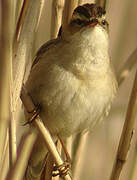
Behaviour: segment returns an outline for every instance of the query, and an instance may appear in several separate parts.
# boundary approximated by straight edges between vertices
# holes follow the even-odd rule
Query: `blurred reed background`
[[[77,170],[78,176],[75,180],[109,180],[116,155],[117,150],[124,122],[125,121],[128,104],[135,76],[135,72],[137,68],[137,64],[134,63],[132,70],[129,75],[120,86],[118,93],[109,115],[106,120],[99,125],[93,132],[89,132],[85,144],[85,148],[79,156],[80,159]],[[15,70],[17,63],[11,63],[10,56],[15,57],[11,55],[13,53],[9,44],[14,42],[14,50],[15,52],[20,43],[13,40],[13,33],[16,37],[15,29],[15,25],[20,14],[22,5],[25,0],[14,0],[12,5],[9,0],[7,0],[7,3],[0,2],[1,21],[0,22],[1,39],[0,50],[1,54],[0,81],[0,130],[0,141],[5,143],[4,150],[0,147],[0,163],[0,179],[2,180],[6,179],[7,173],[13,166],[15,161],[14,154],[16,159],[16,147],[13,155],[13,164],[9,158],[8,153],[11,157],[10,145],[8,149],[10,135],[3,141],[2,139],[6,137],[5,133],[3,129],[9,125],[9,120],[16,119],[15,124],[16,130],[14,132],[17,138],[17,141],[19,145],[22,136],[28,127],[22,127],[22,119],[23,117],[21,108],[13,108],[9,107],[9,99],[16,101],[16,97],[8,98],[13,86],[11,81],[12,77],[11,74],[16,72]],[[137,16],[137,0],[120,0],[122,1],[114,0],[108,1],[106,7],[110,30],[110,54],[114,67],[116,73],[118,74],[121,68],[131,54],[137,47],[137,24],[136,20]],[[31,44],[31,48],[28,47],[31,53],[26,57],[26,65],[23,66],[29,66],[32,58],[41,45],[50,39],[54,37],[60,25],[54,30],[56,22],[61,23],[61,16],[57,19],[56,13],[62,13],[64,0],[47,0],[45,1],[41,0],[40,3],[38,1],[33,3],[39,4],[38,9],[34,14],[36,13],[37,19],[32,25],[36,32],[33,33],[31,41],[23,40],[29,38],[28,34],[26,37],[21,39],[25,43]],[[137,180],[137,133],[135,130],[129,154],[119,179],[122,180]],[[12,26],[4,26],[9,28],[6,32],[3,24],[4,20],[12,22]],[[6,35],[5,39],[9,37],[10,41],[4,41],[8,44],[2,44],[3,40],[3,31],[5,31]],[[9,175],[7,179],[20,180],[19,176],[13,177]],[[80,3],[94,2],[90,0],[77,1]],[[6,45],[8,46],[6,55],[2,52]],[[136,130],[137,122],[137,112],[134,118],[136,118],[134,129]],[[2,10],[8,11],[4,8],[7,7],[10,11],[5,15]],[[20,36],[26,32],[20,29]],[[8,119],[4,126],[3,120]],[[9,60],[3,62],[1,61],[5,58]],[[12,86],[5,85],[5,82],[10,84]],[[30,5],[26,3],[26,8]],[[39,11],[42,13],[40,18]],[[14,171],[9,173],[13,175]],[[56,6],[57,2],[61,3]],[[136,56],[135,61],[137,61],[137,54]],[[6,17],[10,17],[9,21]],[[21,53],[24,54],[27,50]],[[21,60],[20,55],[18,60]],[[15,92],[19,93],[19,91],[12,91]],[[17,53],[21,52],[19,49]],[[19,101],[17,104],[21,104]],[[13,65],[13,70],[11,70]],[[5,78],[10,76],[10,78]],[[21,83],[22,79],[20,79]]]

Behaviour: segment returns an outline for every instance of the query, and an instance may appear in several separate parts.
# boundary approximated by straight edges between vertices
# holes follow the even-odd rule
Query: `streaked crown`
[[[94,24],[92,25],[101,24],[99,25],[104,26],[102,27],[106,29],[108,28],[108,24],[106,20],[105,21],[105,16],[106,12],[103,8],[95,4],[85,4],[81,6],[79,6],[74,10],[70,24],[73,26],[81,27]]]

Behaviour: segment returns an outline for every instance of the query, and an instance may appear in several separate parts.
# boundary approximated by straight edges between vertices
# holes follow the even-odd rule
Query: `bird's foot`
[[[69,175],[70,168],[71,166],[69,162],[65,161],[64,163],[58,166],[54,166],[53,169],[52,177],[53,176],[54,177],[59,175],[61,177],[65,177],[68,173]]]
[[[65,144],[62,139],[58,136],[59,139],[63,149],[66,157],[66,161],[71,163],[71,161],[72,163],[71,158],[68,152]]]
[[[22,125],[26,126],[24,125],[30,124],[34,121],[39,114],[41,109],[40,103],[39,105],[37,105],[31,112],[27,112],[32,115],[31,116],[25,124]]]

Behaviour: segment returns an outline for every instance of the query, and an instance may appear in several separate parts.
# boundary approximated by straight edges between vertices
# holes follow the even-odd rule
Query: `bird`
[[[70,21],[64,29],[62,27],[57,38],[53,39],[41,46],[36,55],[32,64],[31,70],[25,86],[35,105],[40,105],[40,116],[44,125],[46,126],[53,137],[58,137],[65,139],[73,134],[82,133],[90,130],[94,130],[96,125],[103,120],[109,112],[112,103],[117,91],[117,82],[108,51],[109,47],[109,25],[106,19],[106,11],[101,7],[93,3],[90,4],[86,3],[86,4],[79,6],[74,10]],[[40,178],[42,172],[47,151],[44,143],[40,135],[39,135],[32,152],[25,175],[27,179],[32,179],[36,180]]]

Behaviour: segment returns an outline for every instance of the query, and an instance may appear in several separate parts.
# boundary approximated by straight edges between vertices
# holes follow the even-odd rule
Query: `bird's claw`
[[[23,126],[28,125],[26,124],[31,124],[36,118],[39,114],[41,109],[40,106],[40,104],[38,105],[30,112],[27,112],[31,114],[31,116],[26,123],[23,124]]]
[[[53,176],[54,177],[59,175],[60,177],[64,177],[69,173],[70,167],[71,166],[69,162],[65,161],[64,163],[58,166],[54,166],[53,169],[52,177]]]

